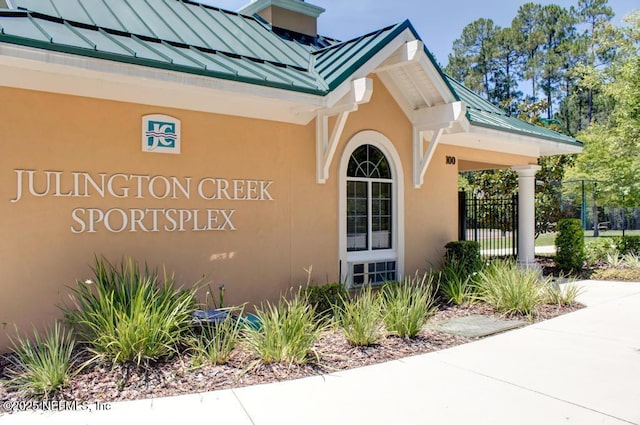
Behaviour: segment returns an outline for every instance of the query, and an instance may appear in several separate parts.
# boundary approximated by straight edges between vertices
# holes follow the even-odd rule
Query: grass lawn
[[[554,246],[555,242],[556,232],[546,233],[539,235],[535,242],[535,246]],[[599,234],[600,234],[599,238],[609,238],[618,237],[622,236],[622,230],[608,230],[606,231],[600,231]],[[599,239],[593,236],[593,232],[594,231],[590,230],[585,232],[585,243],[590,243]],[[626,236],[636,236],[640,235],[640,230],[628,230],[624,232]]]

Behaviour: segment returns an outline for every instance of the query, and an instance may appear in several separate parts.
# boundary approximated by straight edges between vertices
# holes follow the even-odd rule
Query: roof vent
[[[250,3],[238,10],[239,13],[250,15],[257,14],[273,26],[277,28],[314,37],[317,37],[317,17],[326,10],[324,8],[307,3],[302,0],[252,0]]]

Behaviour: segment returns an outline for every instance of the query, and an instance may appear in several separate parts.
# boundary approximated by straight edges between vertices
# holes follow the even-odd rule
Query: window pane
[[[371,178],[392,179],[389,163],[384,154],[377,148],[371,145],[362,145],[355,150],[352,155],[348,164],[347,175],[349,177]]]
[[[367,182],[360,182],[348,181],[347,186],[347,250],[350,251],[368,250],[368,234],[369,230],[368,225],[369,220],[368,207],[368,186]]]
[[[372,182],[372,245],[372,249],[390,249],[392,246],[392,219],[391,212],[392,208],[391,189],[391,183]]]
[[[367,166],[367,145],[362,145],[356,149],[353,153],[348,164],[347,177],[368,177]]]

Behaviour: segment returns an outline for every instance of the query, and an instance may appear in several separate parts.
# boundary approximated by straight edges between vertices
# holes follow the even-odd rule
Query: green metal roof
[[[283,40],[271,31],[265,30],[265,25],[254,18],[221,9],[187,1],[163,0],[14,0],[16,7],[73,22],[170,42],[230,53],[262,60],[306,68],[308,64],[308,51],[300,44]]]
[[[352,40],[330,46],[326,48],[318,50],[313,53],[315,60],[315,68],[328,85],[330,89],[334,89],[378,52],[400,33],[411,26],[408,20],[396,25],[387,27]]]
[[[540,138],[577,146],[581,146],[584,144],[573,138],[540,126],[534,125],[514,117],[508,115],[502,110],[481,97],[454,79],[445,75],[445,77],[457,100],[463,101],[467,106],[467,110],[466,114],[468,119],[472,124],[493,129]]]
[[[410,30],[417,39],[421,39],[408,20],[345,42],[319,37],[315,39],[315,44],[305,44],[279,34],[259,17],[247,16],[187,0],[12,0],[17,10],[0,9],[0,42],[15,44],[77,55],[170,70],[324,96],[347,80],[363,65],[405,30]],[[425,51],[456,99],[463,101],[468,105],[467,117],[472,124],[579,146],[581,142],[542,127],[538,127],[508,116],[504,112],[443,73],[426,47]]]
[[[39,13],[23,11],[0,11],[0,41],[84,56],[202,75],[316,94],[327,94],[327,87],[315,72],[310,72],[307,66],[292,65],[267,58],[240,55],[234,51],[218,50],[150,37],[143,34],[126,33],[110,28],[105,28],[66,20]],[[281,42],[281,46],[286,46],[287,42]]]

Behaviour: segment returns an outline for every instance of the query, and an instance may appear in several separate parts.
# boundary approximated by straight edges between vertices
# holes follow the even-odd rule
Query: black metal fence
[[[485,197],[464,192],[459,192],[459,240],[473,240],[479,242],[482,254],[487,257],[517,256],[518,202],[518,194],[501,197]]]

